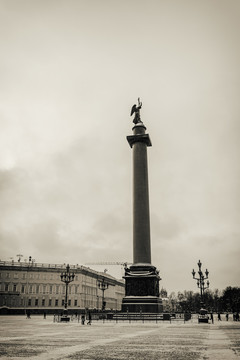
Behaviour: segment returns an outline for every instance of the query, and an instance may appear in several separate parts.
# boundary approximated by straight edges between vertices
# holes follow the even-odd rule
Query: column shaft
[[[146,143],[140,141],[134,143],[133,148],[133,263],[146,263],[151,264],[151,255],[150,232],[149,198],[148,181],[147,147]]]

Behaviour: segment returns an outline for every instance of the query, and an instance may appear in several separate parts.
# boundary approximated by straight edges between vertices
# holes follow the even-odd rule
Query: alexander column
[[[160,278],[158,270],[151,263],[151,250],[150,227],[148,179],[147,147],[152,146],[149,135],[144,132],[147,130],[140,117],[140,111],[142,104],[138,98],[138,105],[132,106],[131,115],[135,114],[133,121],[134,125],[133,129],[133,135],[127,136],[127,140],[130,146],[133,150],[133,265],[129,268],[125,268],[125,296],[122,302],[122,311],[137,312],[152,312],[154,313],[162,311],[162,303],[159,297],[159,282]]]

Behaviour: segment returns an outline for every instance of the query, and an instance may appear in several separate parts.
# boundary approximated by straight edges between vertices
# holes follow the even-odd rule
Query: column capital
[[[146,144],[148,146],[152,146],[151,140],[150,139],[149,134],[140,134],[138,135],[131,135],[127,136],[127,140],[131,148],[132,148],[135,143],[138,142],[142,142]]]

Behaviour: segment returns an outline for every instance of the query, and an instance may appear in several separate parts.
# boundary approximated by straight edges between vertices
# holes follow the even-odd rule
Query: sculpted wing
[[[135,113],[136,109],[136,104],[134,105],[133,106],[131,110],[131,116]]]

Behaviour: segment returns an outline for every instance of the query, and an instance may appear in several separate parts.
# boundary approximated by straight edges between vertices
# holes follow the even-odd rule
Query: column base
[[[145,312],[158,313],[163,311],[162,301],[159,297],[159,282],[160,278],[158,270],[150,264],[134,264],[129,268],[125,269],[125,296],[122,301],[122,312]]]
[[[159,297],[150,297],[152,296],[147,297],[141,296],[143,297],[132,296],[134,297],[128,296],[130,297],[124,297],[122,301],[122,312],[126,312],[133,313],[131,312],[138,313],[161,313],[163,312],[163,308],[162,301]]]

